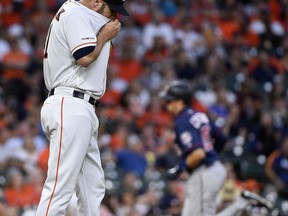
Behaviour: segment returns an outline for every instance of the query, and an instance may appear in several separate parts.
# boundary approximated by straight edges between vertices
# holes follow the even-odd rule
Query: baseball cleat
[[[257,203],[255,205],[259,206],[266,207],[269,211],[273,209],[273,204],[271,202],[257,194],[247,190],[245,190],[241,192],[241,196],[245,199],[247,200],[251,200],[255,202]]]

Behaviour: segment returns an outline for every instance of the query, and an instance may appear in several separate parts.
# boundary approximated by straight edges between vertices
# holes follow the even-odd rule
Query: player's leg
[[[214,164],[209,167],[207,167],[203,173],[203,211],[205,216],[215,216],[217,207],[216,204],[216,198],[226,179],[227,174],[225,169],[222,163],[218,162],[215,162]]]
[[[72,98],[50,97],[41,112],[41,117],[44,130],[46,133],[50,134],[50,155],[48,163],[49,168],[48,171],[40,202],[37,211],[37,216],[64,216],[65,212],[76,186],[76,184],[80,170],[90,142],[92,130],[93,127],[89,116],[84,116],[87,111],[87,107],[91,106],[84,101],[79,99]],[[51,133],[47,133],[49,129]]]
[[[187,183],[187,192],[186,197],[181,215],[182,216],[215,216],[216,212],[216,197],[219,191],[223,185],[226,177],[226,172],[224,166],[220,162],[216,162],[215,164],[208,168],[204,166],[200,167],[193,172]]]
[[[100,152],[98,148],[97,138],[98,130],[98,123],[94,129],[93,137],[91,138],[91,142],[86,156],[84,160],[82,168],[77,181],[76,193],[78,198],[77,207],[77,216],[100,216],[100,205],[105,193],[105,186],[104,173],[102,168],[100,156]]]
[[[203,187],[201,187],[201,186],[203,182],[202,169],[196,169],[191,175],[187,181],[185,198],[181,214],[181,216],[200,216],[203,208],[202,196],[203,192]]]

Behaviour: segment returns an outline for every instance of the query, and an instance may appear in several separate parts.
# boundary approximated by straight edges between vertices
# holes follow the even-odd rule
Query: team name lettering
[[[196,113],[191,117],[190,122],[195,128],[199,129],[201,125],[206,124],[210,123],[209,122],[209,120],[206,114],[202,113]]]

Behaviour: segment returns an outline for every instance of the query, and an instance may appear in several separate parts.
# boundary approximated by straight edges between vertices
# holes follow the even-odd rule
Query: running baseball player
[[[50,93],[45,101],[41,110],[41,121],[43,129],[50,142],[50,155],[47,176],[36,215],[41,216],[64,216],[67,207],[74,191],[76,191],[77,199],[77,216],[100,216],[100,204],[104,196],[105,191],[103,170],[101,165],[100,154],[97,143],[98,128],[99,124],[95,111],[99,98],[105,93],[106,79],[106,72],[111,45],[111,39],[116,37],[121,27],[119,20],[115,18],[117,13],[128,16],[129,14],[124,7],[124,0],[83,0],[77,1],[69,0],[64,3],[55,16],[51,23],[46,40],[43,65],[45,84]]]
[[[180,80],[176,80],[166,85],[159,95],[165,102],[167,110],[175,116],[174,124],[176,137],[175,141],[178,145],[182,152],[182,162],[178,165],[168,170],[168,178],[173,179],[177,178],[180,173],[185,170],[190,173],[187,184],[186,196],[181,216],[216,216],[216,198],[218,193],[222,187],[226,178],[226,171],[223,164],[219,160],[218,155],[214,148],[211,136],[211,124],[209,118],[205,113],[196,111],[190,108],[192,93],[190,86],[187,82]],[[242,213],[249,204],[258,204],[268,208],[272,208],[270,203],[256,194],[246,191],[244,191],[237,201],[217,215],[220,216],[235,216]]]

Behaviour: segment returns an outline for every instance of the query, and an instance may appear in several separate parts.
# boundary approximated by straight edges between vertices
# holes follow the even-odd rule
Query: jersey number
[[[45,44],[44,53],[44,58],[48,58],[48,52],[47,52],[49,40],[50,38],[51,31],[53,24],[51,24],[49,28],[48,33]],[[60,15],[66,11],[64,9],[60,9],[62,10],[59,10],[57,14],[56,13],[55,18],[58,22],[60,19]]]
[[[210,126],[208,125],[203,125],[200,129],[201,136],[202,140],[203,147],[206,152],[208,152],[214,149],[213,143],[210,135]]]
[[[210,132],[209,120],[206,114],[202,113],[196,113],[191,117],[190,122],[195,128],[200,130],[201,137],[204,150],[207,152],[213,150],[213,143],[211,139]]]

